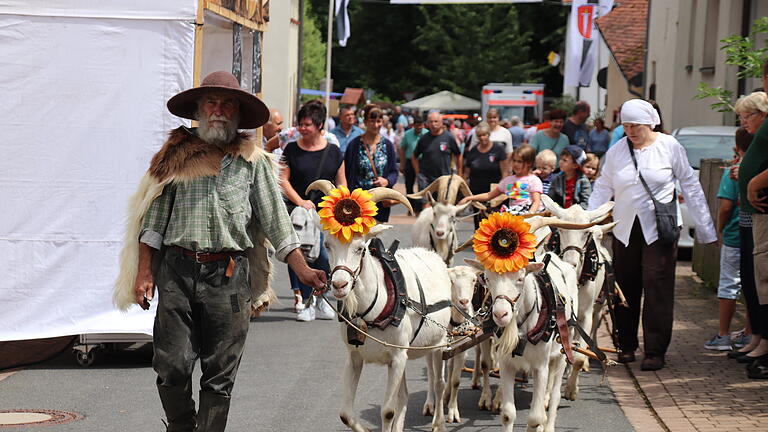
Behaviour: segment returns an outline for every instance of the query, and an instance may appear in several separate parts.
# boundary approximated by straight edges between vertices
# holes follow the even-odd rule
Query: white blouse
[[[614,198],[616,204],[613,211],[613,219],[618,222],[613,231],[615,237],[625,245],[628,244],[635,217],[639,219],[646,243],[650,244],[658,239],[653,203],[641,182],[632,160],[625,136],[613,145],[607,152],[589,200],[589,210],[594,209]],[[685,149],[674,137],[658,132],[657,140],[649,146],[634,151],[640,171],[657,200],[664,203],[671,201],[675,187],[675,180],[678,181],[690,215],[696,225],[695,236],[700,243],[708,243],[716,241],[717,237],[703,191],[696,174],[689,164]],[[683,223],[679,205],[677,211],[678,227]]]

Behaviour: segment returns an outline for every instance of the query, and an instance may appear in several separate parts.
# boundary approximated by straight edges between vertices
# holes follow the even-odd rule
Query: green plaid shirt
[[[201,252],[243,251],[254,246],[252,241],[247,228],[252,219],[259,224],[274,247],[278,259],[285,260],[285,256],[300,245],[283,202],[281,192],[270,161],[263,157],[258,157],[251,163],[242,158],[226,154],[222,160],[219,175],[214,177],[200,177],[188,182],[170,183],[153,202],[144,217],[139,241],[159,250],[161,245],[174,246]]]

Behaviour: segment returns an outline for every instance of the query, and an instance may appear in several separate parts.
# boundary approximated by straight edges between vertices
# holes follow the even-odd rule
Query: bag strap
[[[657,201],[653,194],[642,175],[641,171],[639,169],[636,159],[633,147],[633,143],[632,143],[627,136],[627,142],[630,154],[634,165],[638,173],[641,182],[648,194],[650,195],[651,199],[655,204]]]
[[[379,177],[377,172],[373,158],[369,148],[365,143],[362,137],[361,138],[361,143],[365,151],[367,157],[371,165],[373,171],[374,177],[374,179],[378,177]],[[381,144],[381,141],[379,141],[379,144]]]
[[[326,147],[325,147],[321,156],[320,163],[317,169],[315,176],[314,175],[315,180],[319,179],[326,160],[329,148],[332,144],[326,139]]]

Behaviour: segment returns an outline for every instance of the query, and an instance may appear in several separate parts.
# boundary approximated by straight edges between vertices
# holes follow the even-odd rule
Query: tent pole
[[[197,87],[201,82],[202,69],[203,31],[205,4],[205,0],[198,0],[198,4],[195,23],[194,51],[193,58],[193,87]],[[191,126],[196,127],[197,126],[197,122],[193,121]]]
[[[334,0],[329,0],[328,12],[327,39],[326,77],[324,101],[327,117],[330,118],[330,103],[331,81],[331,69],[332,47],[332,26],[333,22]]]

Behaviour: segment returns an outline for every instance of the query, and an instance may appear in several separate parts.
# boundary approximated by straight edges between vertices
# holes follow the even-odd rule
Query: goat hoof
[[[570,401],[575,401],[577,398],[578,393],[578,389],[570,390],[571,389],[566,389],[563,395],[563,398]]]
[[[590,368],[589,362],[584,362],[582,366],[581,370],[585,372],[589,372]]]
[[[430,403],[425,403],[422,410],[422,414],[425,416],[429,416],[434,415],[434,406]]]
[[[446,422],[451,423],[461,423],[461,420],[458,408],[452,409],[449,408],[446,419]]]

